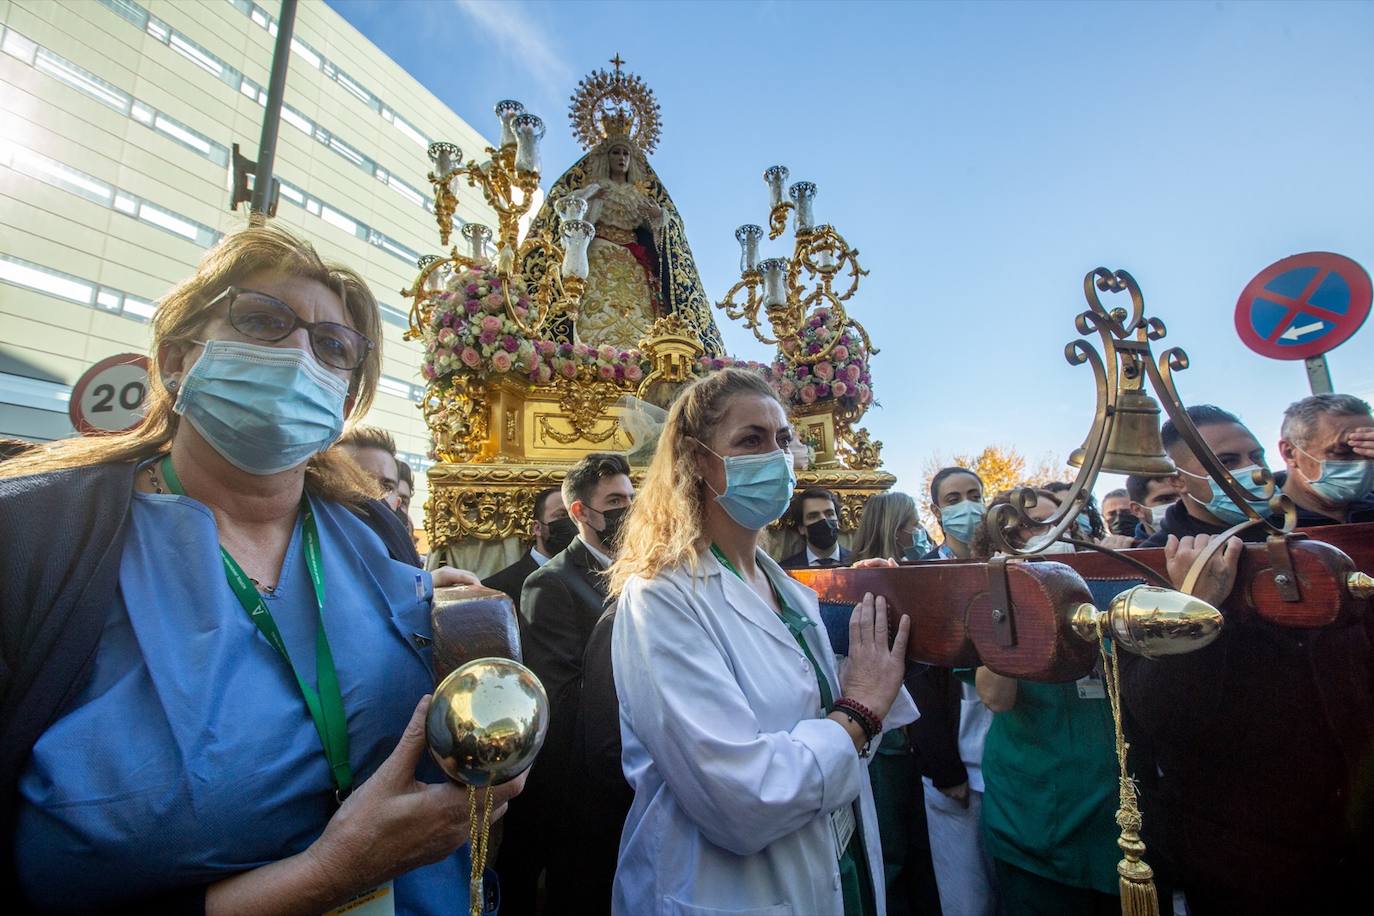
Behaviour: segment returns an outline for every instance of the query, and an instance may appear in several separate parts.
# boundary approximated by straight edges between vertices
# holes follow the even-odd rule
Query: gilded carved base
[[[534,498],[543,489],[560,486],[571,461],[559,463],[439,463],[429,470],[430,497],[425,512],[427,536],[432,549],[448,547],[468,539],[491,540],[526,536],[531,526]],[[818,486],[834,491],[841,501],[840,525],[844,533],[858,529],[864,506],[870,496],[888,490],[895,482],[894,476],[882,470],[850,470],[839,468],[799,471],[797,489]],[[637,486],[642,478],[643,468],[635,468],[632,476]]]

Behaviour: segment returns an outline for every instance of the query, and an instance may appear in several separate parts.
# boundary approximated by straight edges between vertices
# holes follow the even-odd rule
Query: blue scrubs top
[[[116,601],[109,611],[90,681],[70,709],[39,738],[20,784],[16,865],[24,894],[44,909],[77,910],[129,901],[188,885],[206,884],[299,853],[320,835],[334,810],[332,780],[315,727],[290,670],[253,625],[226,582],[213,515],[203,504],[183,496],[135,493]],[[324,623],[335,660],[348,723],[350,761],[359,784],[392,752],[420,697],[433,688],[428,649],[418,648],[416,635],[430,635],[431,575],[390,559],[381,541],[362,520],[340,504],[311,498],[320,534],[325,584]],[[315,599],[303,553],[299,518],[274,595],[266,599],[302,677],[314,683]],[[427,914],[467,908],[468,848],[395,880],[397,912]],[[443,777],[426,755],[419,778],[440,783]]]

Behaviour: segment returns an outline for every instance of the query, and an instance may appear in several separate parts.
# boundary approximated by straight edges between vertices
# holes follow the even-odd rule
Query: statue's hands
[[[1363,427],[1353,430],[1347,434],[1347,442],[1353,452],[1362,458],[1374,459],[1374,427]]]
[[[886,598],[880,596],[875,599],[870,592],[855,608],[849,623],[850,638],[848,660],[841,684],[842,694],[869,708],[880,719],[886,716],[902,685],[910,621],[907,615],[902,615],[895,638],[890,648],[888,642],[889,627]]]
[[[466,585],[480,585],[481,581],[475,574],[469,571],[445,566],[434,569],[432,573],[433,587],[437,588]]]
[[[1236,582],[1239,561],[1245,546],[1238,538],[1231,537],[1223,548],[1212,556],[1196,582],[1193,592],[1195,597],[1217,608],[1228,597]],[[1176,588],[1181,589],[1189,571],[1199,556],[1204,552],[1214,536],[1205,534],[1179,539],[1173,535],[1169,536],[1165,546],[1166,567],[1170,578]]]
[[[894,567],[899,565],[896,560],[889,558],[879,558],[875,557],[856,561],[852,564],[852,568],[879,568]]]

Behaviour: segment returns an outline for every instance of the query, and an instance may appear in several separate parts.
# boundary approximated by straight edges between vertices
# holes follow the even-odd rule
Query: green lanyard
[[[318,528],[308,501],[303,495],[301,506],[303,547],[317,603],[316,672],[318,691],[303,679],[291,661],[285,642],[270,611],[251,581],[230,554],[221,546],[221,556],[228,584],[252,622],[291,669],[319,734],[336,788],[336,800],[341,803],[351,790],[354,779],[349,762],[349,744],[346,719],[335,665],[323,623],[324,589]],[[172,493],[184,496],[185,492],[168,456],[162,459],[160,469]]]
[[[823,670],[817,662],[804,636],[804,632],[807,628],[815,626],[815,622],[791,608],[770,576],[764,574],[781,611],[782,619],[796,640],[816,674],[818,686],[822,701],[823,714],[827,715],[834,701],[833,693]],[[711,551],[724,567],[734,574],[743,582],[742,574],[738,570],[713,542]]]

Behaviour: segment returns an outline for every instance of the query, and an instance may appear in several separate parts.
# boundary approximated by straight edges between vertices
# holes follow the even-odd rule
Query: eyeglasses
[[[267,294],[230,286],[212,305],[228,300],[228,321],[236,331],[250,338],[265,342],[277,342],[286,338],[299,326],[308,330],[313,354],[325,365],[349,372],[360,367],[376,345],[365,336],[348,326],[335,322],[309,322],[301,319],[289,305]]]

